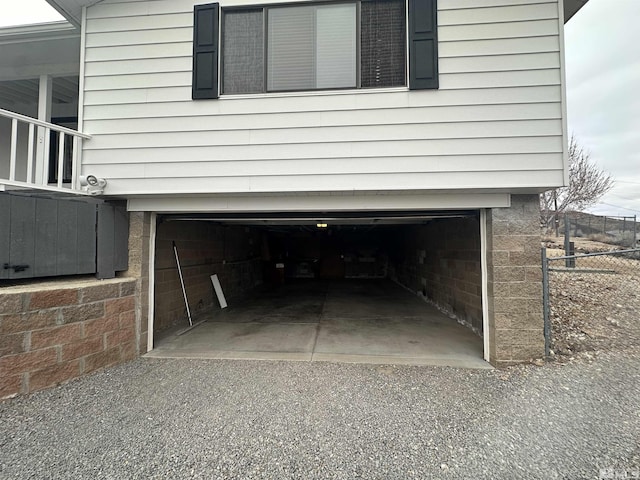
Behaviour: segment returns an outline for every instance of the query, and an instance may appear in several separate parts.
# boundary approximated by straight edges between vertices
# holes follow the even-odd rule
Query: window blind
[[[317,7],[316,14],[316,88],[343,88],[356,86],[357,47],[356,26],[356,4],[343,4],[341,5],[329,5]]]
[[[314,89],[315,85],[315,49],[314,45],[315,31],[314,6],[302,7],[295,7],[273,8],[268,10],[267,84],[268,90],[273,91]]]

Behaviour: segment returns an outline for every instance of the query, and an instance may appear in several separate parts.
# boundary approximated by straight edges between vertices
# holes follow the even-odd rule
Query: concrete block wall
[[[136,279],[95,280],[91,278],[80,280],[50,281],[37,284],[4,287],[0,296],[0,398],[37,391],[93,371],[102,367],[119,363],[135,358],[138,354],[136,325],[137,291]]]
[[[263,243],[262,235],[258,230],[247,227],[218,225],[205,222],[169,221],[158,224],[156,240],[155,285],[155,310],[154,327],[155,331],[161,331],[174,325],[187,322],[187,316],[173,249],[172,242],[176,242],[192,316],[196,316],[218,305],[209,276],[217,273],[227,300],[231,300],[260,285],[263,281],[261,252]]]
[[[534,358],[543,357],[544,351],[541,256],[539,202],[537,195],[512,195],[511,208],[498,208],[490,210],[487,220],[488,250],[487,254],[488,266],[488,288],[490,351],[490,360],[493,365],[501,366],[524,362]]]
[[[397,281],[416,293],[420,293],[443,309],[474,328],[478,332],[482,332],[482,297],[480,251],[480,231],[479,220],[476,216],[469,218],[449,218],[434,220],[425,225],[411,227],[402,237],[402,243],[394,249],[397,253],[392,257],[391,276]]]
[[[151,214],[147,212],[129,212],[129,234],[128,245],[129,253],[128,270],[117,274],[121,277],[135,279],[136,291],[136,329],[138,353],[142,354],[147,353],[149,304],[149,256],[151,225]]]

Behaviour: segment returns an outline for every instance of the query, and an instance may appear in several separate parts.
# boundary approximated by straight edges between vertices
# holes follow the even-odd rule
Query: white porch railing
[[[0,191],[6,186],[54,191],[62,191],[82,194],[78,180],[82,149],[82,140],[91,138],[91,136],[73,130],[9,111],[0,109]],[[51,144],[52,138],[55,144]]]

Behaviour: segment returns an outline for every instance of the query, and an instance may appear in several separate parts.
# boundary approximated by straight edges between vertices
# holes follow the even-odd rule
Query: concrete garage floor
[[[482,339],[467,328],[446,316],[419,298],[390,281],[354,280],[327,282],[307,280],[285,285],[276,290],[262,292],[237,304],[198,319],[208,321],[179,336],[171,332],[156,341],[156,347],[146,356],[161,358],[190,358],[319,361],[388,364],[440,365],[473,368],[492,368],[482,357]],[[177,330],[183,330],[188,325],[185,318],[185,324]]]

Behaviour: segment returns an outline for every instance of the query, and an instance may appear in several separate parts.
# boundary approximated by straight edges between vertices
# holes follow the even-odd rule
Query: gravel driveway
[[[578,359],[565,365],[524,366],[503,370],[469,370],[449,368],[290,362],[267,362],[140,359],[49,390],[0,403],[0,478],[127,479],[131,478],[356,479],[462,478],[467,479],[598,479],[600,469],[627,470],[630,479],[640,468],[640,351],[601,354],[592,362]]]

